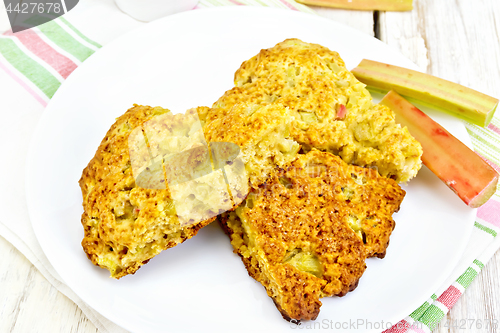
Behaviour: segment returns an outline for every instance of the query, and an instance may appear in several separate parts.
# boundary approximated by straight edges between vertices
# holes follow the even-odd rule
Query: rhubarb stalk
[[[370,88],[385,91],[393,90],[406,97],[412,98],[430,106],[437,107],[443,110],[454,114],[466,120],[483,127],[488,125],[493,116],[499,101],[495,98],[481,93],[474,90],[449,81],[441,79],[431,75],[408,69],[378,62],[364,59],[352,72],[358,80],[366,84]]]
[[[408,11],[413,9],[412,0],[296,0],[298,2],[309,5],[321,6],[328,7],[345,9],[358,10],[367,10],[372,11],[372,10],[395,11]]]
[[[395,92],[391,90],[382,100],[380,104],[387,106],[393,110],[396,116],[396,122],[407,127],[409,131],[421,144],[423,149],[422,162],[465,202],[470,207],[477,208],[486,202],[495,192],[499,176],[497,172],[479,156],[432,119]]]

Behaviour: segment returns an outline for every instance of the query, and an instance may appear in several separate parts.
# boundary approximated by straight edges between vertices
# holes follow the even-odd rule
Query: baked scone
[[[116,120],[106,135],[93,158],[85,169],[79,182],[82,190],[84,212],[81,219],[84,229],[83,247],[89,259],[96,265],[109,270],[114,279],[133,273],[161,251],[174,246],[195,235],[199,229],[213,221],[216,215],[235,206],[222,169],[214,170],[209,147],[204,138],[196,109],[174,115],[165,109],[136,105]]]
[[[293,120],[289,113],[289,109],[278,103],[267,105],[258,105],[248,101],[233,105],[228,111],[218,117],[212,117],[208,122],[206,116],[211,113],[210,109],[206,112],[200,111],[200,118],[205,124],[203,128],[207,141],[212,142],[231,142],[239,146],[241,150],[241,159],[245,166],[245,170],[251,186],[255,187],[264,182],[277,166],[282,167],[294,160],[300,148],[299,144],[290,138],[290,125]],[[246,196],[248,189],[242,198]]]
[[[340,158],[329,153],[313,150],[305,155],[301,155],[286,168],[273,174],[265,184],[251,190],[247,198],[235,211],[222,214],[218,219],[230,238],[235,252],[240,255],[250,275],[264,286],[285,319],[304,320],[316,319],[322,302],[318,298],[335,295],[342,296],[355,288],[365,269],[366,256],[381,255],[385,252],[394,223],[391,215],[398,210],[405,193],[393,180],[379,176],[375,170],[346,164]]]
[[[387,107],[374,104],[371,97],[364,84],[358,81],[351,72],[347,70],[339,54],[319,45],[306,43],[296,39],[288,39],[269,49],[261,50],[259,54],[244,62],[235,74],[235,87],[224,94],[205,115],[207,123],[225,116],[237,104],[249,102],[260,105],[271,105],[277,103],[289,109],[289,115],[294,118],[290,127],[291,138],[300,144],[305,151],[315,148],[340,156],[346,163],[377,168],[380,174],[400,182],[405,182],[414,177],[420,168],[422,151],[420,144],[411,136],[407,129],[395,123],[393,112]]]

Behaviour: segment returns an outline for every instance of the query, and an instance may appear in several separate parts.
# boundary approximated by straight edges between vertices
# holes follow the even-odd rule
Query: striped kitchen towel
[[[44,107],[56,91],[74,69],[102,46],[88,38],[81,33],[63,17],[59,18],[34,28],[22,31],[14,34],[10,31],[4,33],[0,38],[0,67],[12,77],[17,83],[21,85]]]
[[[17,85],[26,91],[33,100],[45,107],[54,94],[68,76],[86,59],[99,49],[101,45],[83,34],[63,16],[38,27],[14,34],[5,31],[0,37],[0,70],[5,72],[11,81],[8,85]],[[468,246],[458,266],[447,282],[421,306],[406,318],[385,332],[389,333],[402,332],[430,332],[438,325],[495,252],[500,248],[500,192],[498,188],[492,199],[478,210],[475,226]],[[500,173],[500,114],[498,113],[486,129],[466,122],[466,127],[471,138],[476,152]],[[219,6],[236,5],[268,6],[313,13],[311,9],[292,0],[201,0],[196,9]],[[19,248],[21,243],[12,240],[17,237],[30,248],[30,244],[25,233],[27,229],[14,229],[19,226],[2,226],[3,220],[0,224],[0,234]],[[92,315],[92,308],[84,311],[94,323],[103,331],[114,329],[114,324],[107,322],[96,314]],[[27,256],[27,250],[19,249],[33,262],[38,261],[32,254]],[[77,15],[79,9],[75,8],[71,13]],[[9,234],[4,230],[13,230]]]

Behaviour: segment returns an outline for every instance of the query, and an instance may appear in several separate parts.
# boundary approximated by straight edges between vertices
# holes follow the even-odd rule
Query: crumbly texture
[[[109,270],[112,277],[117,279],[136,272],[140,267],[163,250],[173,247],[194,236],[198,230],[215,219],[216,215],[233,206],[222,173],[211,172],[210,158],[202,137],[199,133],[201,129],[196,110],[189,110],[186,115],[172,115],[168,110],[156,107],[134,105],[114,123],[101,143],[94,157],[85,169],[79,182],[82,191],[84,212],[82,216],[84,235],[82,246],[88,257],[94,264]],[[184,183],[169,186],[166,172],[175,175],[179,172],[178,162],[182,164]],[[184,151],[190,159],[168,164],[168,157]],[[207,175],[200,175],[204,168]]]
[[[203,129],[208,142],[231,142],[239,146],[241,150],[241,159],[244,163],[246,173],[249,178],[251,186],[255,187],[264,182],[276,167],[282,167],[293,160],[301,147],[298,143],[290,139],[290,124],[293,119],[289,114],[289,109],[278,103],[267,105],[259,105],[247,101],[234,105],[223,114],[206,122]],[[206,120],[206,114],[211,112],[205,113],[206,108],[199,112],[201,120]]]
[[[226,117],[238,104],[250,102],[257,105],[265,105],[279,104],[288,109],[293,120],[290,127],[291,138],[302,145],[304,152],[314,148],[330,152],[341,157],[347,163],[362,166],[377,167],[380,174],[404,183],[415,176],[421,166],[422,147],[409,133],[408,130],[395,123],[393,112],[387,107],[373,104],[372,99],[364,84],[358,81],[351,72],[347,70],[343,61],[338,54],[320,45],[306,43],[296,39],[289,39],[269,49],[262,50],[259,54],[244,62],[235,74],[235,87],[224,94],[204,115],[207,123]]]
[[[284,170],[278,171],[257,189],[252,189],[245,201],[233,212],[224,213],[218,220],[230,238],[235,252],[240,255],[250,275],[263,285],[285,319],[308,320],[317,318],[321,305],[320,298],[335,295],[342,296],[355,288],[366,267],[364,261],[367,256],[380,256],[384,254],[394,225],[392,214],[398,210],[405,193],[393,180],[380,176],[375,170],[349,165],[330,153],[313,150],[305,155],[301,155]]]

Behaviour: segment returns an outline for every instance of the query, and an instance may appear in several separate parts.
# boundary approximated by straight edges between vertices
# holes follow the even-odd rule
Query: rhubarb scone
[[[252,187],[256,187],[267,180],[270,174],[274,172],[276,167],[283,167],[296,158],[300,145],[291,138],[290,127],[294,118],[290,116],[290,112],[288,108],[278,103],[266,105],[260,105],[247,101],[233,105],[228,111],[218,117],[213,117],[207,122],[207,114],[211,113],[212,109],[203,109],[203,114],[200,110],[200,117],[204,125],[203,129],[207,140],[212,144],[216,142],[230,142],[239,146],[241,150],[241,159],[244,164],[246,174]],[[245,197],[248,191],[246,191],[241,199]]]
[[[174,115],[165,109],[136,105],[116,120],[106,135],[93,158],[85,169],[79,182],[82,190],[84,212],[82,216],[84,235],[82,246],[88,257],[94,264],[109,270],[113,279],[134,273],[144,264],[163,250],[173,247],[194,236],[198,230],[215,219],[218,214],[235,206],[222,169],[213,167],[210,149],[204,137],[197,110],[190,110],[183,114]]]
[[[313,150],[305,155],[301,155],[286,168],[273,174],[265,184],[251,190],[247,198],[235,211],[222,214],[219,221],[229,236],[235,252],[240,255],[250,275],[262,284],[285,319],[308,320],[317,318],[321,306],[320,297],[342,296],[355,288],[365,269],[365,257],[370,256],[380,256],[384,254],[394,225],[392,214],[398,210],[405,193],[395,181],[379,175],[375,170],[349,165],[330,153]]]
[[[236,105],[247,102],[265,106],[277,103],[287,108],[293,120],[290,126],[291,138],[301,145],[305,151],[315,148],[340,156],[346,163],[377,168],[380,174],[404,183],[415,176],[421,166],[422,147],[410,134],[407,129],[396,124],[393,112],[387,107],[374,104],[371,96],[363,83],[359,82],[347,68],[338,53],[319,45],[306,43],[296,39],[288,39],[269,49],[261,50],[259,54],[244,62],[235,74],[235,87],[224,94],[205,115],[207,123],[225,116]]]

